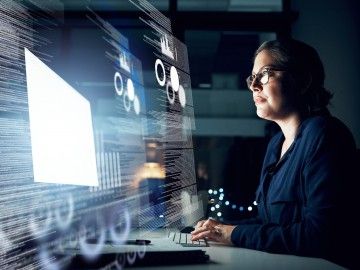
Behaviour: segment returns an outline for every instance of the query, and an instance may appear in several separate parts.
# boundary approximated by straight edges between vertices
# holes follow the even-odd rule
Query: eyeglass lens
[[[250,88],[254,80],[256,81],[254,82],[260,82],[262,86],[263,85],[267,83],[269,79],[269,75],[268,71],[263,71],[255,75],[251,75],[246,79],[248,88]]]

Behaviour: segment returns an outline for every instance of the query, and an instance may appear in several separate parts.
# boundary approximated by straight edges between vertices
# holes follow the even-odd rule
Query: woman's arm
[[[339,245],[338,250],[345,248],[336,240],[346,237],[347,230],[351,231],[349,218],[345,215],[346,208],[354,207],[346,203],[349,198],[347,191],[351,189],[351,175],[353,154],[354,146],[351,139],[335,128],[323,130],[323,132],[314,143],[314,147],[307,158],[301,173],[306,202],[302,209],[302,217],[301,221],[284,226],[275,223],[259,224],[241,224],[234,228],[231,237],[232,242],[237,246],[254,249],[278,253],[283,253],[310,256],[325,256],[334,251],[335,247]]]

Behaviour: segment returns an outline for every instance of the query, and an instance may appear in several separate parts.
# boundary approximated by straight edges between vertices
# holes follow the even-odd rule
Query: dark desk
[[[170,266],[156,266],[155,268],[161,269],[182,270],[188,269],[191,270],[200,270],[205,269],[209,270],[244,269],[257,269],[262,270],[266,269],[287,270],[291,269],[308,270],[319,270],[324,269],[329,270],[346,269],[338,265],[324,259],[316,258],[303,257],[291,255],[274,254],[253,250],[224,245],[212,242],[211,241],[211,246],[203,248],[210,257],[210,261],[208,264],[192,265]],[[143,268],[130,268],[133,269],[145,269]]]
[[[155,268],[160,269],[183,270],[187,269],[196,270],[201,270],[205,269],[209,270],[244,269],[257,269],[262,270],[266,269],[287,270],[291,269],[308,270],[319,270],[324,269],[329,270],[346,269],[340,266],[323,259],[303,257],[288,255],[272,254],[264,252],[234,247],[223,246],[218,244],[214,244],[210,247],[204,248],[210,256],[210,263],[201,265],[166,266],[161,267],[157,265]],[[150,267],[144,268],[130,268],[133,269],[146,269]]]
[[[323,259],[316,258],[302,257],[290,255],[273,254],[265,252],[229,246],[211,242],[209,247],[202,248],[210,257],[210,262],[206,264],[188,265],[163,266],[141,267],[132,267],[127,269],[160,269],[183,270],[223,270],[244,269],[248,270],[257,269],[262,270],[266,269],[287,270],[291,269],[308,270],[320,270],[324,269],[329,270],[346,269],[338,265]],[[109,248],[107,252],[115,253],[118,252],[128,252],[132,250],[134,246],[130,247],[130,249],[127,247],[120,248],[116,247]],[[164,255],[164,260],[167,260],[166,255]],[[153,239],[153,243],[156,243],[156,239]],[[151,249],[149,245],[149,250]]]

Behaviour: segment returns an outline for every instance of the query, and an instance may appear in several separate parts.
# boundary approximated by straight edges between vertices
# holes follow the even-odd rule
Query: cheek
[[[282,89],[279,87],[269,87],[267,90],[263,89],[265,90],[264,93],[267,97],[268,99],[268,103],[275,106],[280,106],[284,103],[285,99]]]
[[[293,78],[286,76],[288,77],[284,77],[279,86],[279,96],[281,96],[282,102],[283,103],[285,107],[293,107],[296,103],[298,99],[298,95],[297,94],[298,90],[297,89]]]

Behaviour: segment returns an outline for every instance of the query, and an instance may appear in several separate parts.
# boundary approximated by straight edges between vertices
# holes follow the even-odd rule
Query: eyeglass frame
[[[286,69],[284,68],[268,65],[261,67],[259,72],[255,74],[250,75],[246,78],[246,82],[249,90],[251,90],[251,86],[253,83],[255,79],[256,81],[256,82],[261,84],[262,86],[267,84],[269,81],[270,76],[269,71],[286,71]],[[264,76],[263,72],[267,72],[268,79],[267,80],[265,83],[262,83],[261,80],[265,75]],[[250,78],[253,77],[252,81],[250,81]],[[262,76],[260,79],[259,76],[262,75]]]

